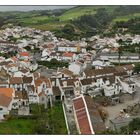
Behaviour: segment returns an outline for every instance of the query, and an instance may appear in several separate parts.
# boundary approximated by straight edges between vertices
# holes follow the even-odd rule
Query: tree
[[[140,118],[136,118],[132,120],[129,124],[129,132],[132,133],[135,131],[140,130]]]
[[[120,60],[123,53],[123,50],[121,45],[118,49],[118,54],[119,66],[120,64]]]
[[[136,64],[135,63],[134,72],[139,73],[140,71],[140,63]]]
[[[139,60],[140,58],[140,43],[138,44],[137,45],[136,50],[139,56]]]
[[[120,134],[134,134],[135,131],[139,131],[140,129],[140,118],[136,118],[134,119],[127,125],[120,128]]]

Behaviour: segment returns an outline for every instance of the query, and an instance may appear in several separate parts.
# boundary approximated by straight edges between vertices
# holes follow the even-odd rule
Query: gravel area
[[[134,105],[134,104],[139,102],[140,100],[140,87],[136,87],[136,93],[134,97],[132,99],[131,95],[128,95],[124,96],[124,103],[120,103],[114,106],[109,106],[104,108],[108,111],[109,117],[105,124],[106,124],[107,127],[109,127],[109,120],[113,119],[119,115],[120,111],[121,110],[125,108],[128,108],[126,107],[130,105]]]

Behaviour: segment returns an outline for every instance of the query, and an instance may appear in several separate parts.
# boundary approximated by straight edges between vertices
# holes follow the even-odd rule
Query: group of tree
[[[139,31],[140,25],[140,18],[133,18],[127,21],[122,21],[116,22],[114,26],[113,25],[113,29],[119,32],[125,33],[140,34],[140,29]],[[122,29],[127,29],[125,30],[120,30]]]
[[[50,61],[38,61],[38,64],[44,66],[45,66],[51,69],[57,69],[59,67],[60,68],[64,67],[68,67],[69,63],[68,62],[60,61],[59,61],[55,59],[51,59]]]
[[[127,126],[121,127],[120,133],[123,134],[135,134],[136,131],[140,132],[140,118],[136,118],[132,120]]]

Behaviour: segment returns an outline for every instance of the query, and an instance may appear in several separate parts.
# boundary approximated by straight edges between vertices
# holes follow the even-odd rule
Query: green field
[[[65,12],[60,16],[59,17],[60,21],[65,21],[75,19],[83,15],[88,14],[96,14],[97,9],[102,8],[106,8],[109,13],[113,11],[114,10],[116,6],[77,6],[79,7],[72,8]]]
[[[83,15],[91,14],[92,15],[96,14],[98,9],[101,8],[105,8],[108,13],[112,15],[115,10],[115,9],[119,8],[119,6],[115,6],[109,5],[111,6],[101,5],[97,5],[99,6],[93,5],[95,6],[77,6],[69,9],[65,9],[63,12],[58,15],[56,15],[52,12],[54,11],[38,11],[20,12],[16,11],[10,12],[0,12],[0,22],[2,25],[6,25],[9,23],[13,23],[13,25],[27,26],[32,27],[43,30],[48,30],[52,31],[57,30],[64,27],[64,25],[65,25],[71,21],[69,20],[73,20],[78,18]],[[140,17],[140,13],[136,13],[134,14],[130,14],[123,16],[119,16],[112,20],[111,25],[118,21],[127,21],[135,17]],[[49,13],[51,14],[48,14]]]
[[[30,25],[30,27],[31,27],[42,30],[50,30],[50,31],[58,29],[64,27],[64,25],[67,23],[63,22],[49,22],[49,23],[37,25]]]
[[[43,107],[36,104],[30,106],[31,108],[31,112],[33,115],[33,117],[23,116],[25,117],[13,117],[9,119],[2,122],[0,122],[0,134],[47,134],[67,134],[67,131],[65,122],[64,115],[61,103],[56,103],[53,107],[46,110]],[[46,128],[46,125],[47,123],[50,129]]]
[[[35,120],[27,119],[15,119],[17,118],[9,120],[8,120],[0,123],[0,134],[32,134],[33,127],[34,121]]]
[[[132,14],[128,14],[130,15],[116,17],[113,21],[113,23],[123,21],[127,21],[134,18],[139,17],[140,17],[140,13],[136,13]]]

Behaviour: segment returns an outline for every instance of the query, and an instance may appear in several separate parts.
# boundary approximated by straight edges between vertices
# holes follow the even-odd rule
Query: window
[[[4,110],[2,109],[4,108],[0,108],[0,111]]]

